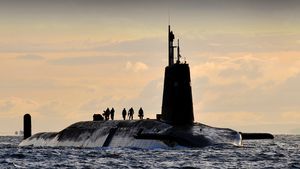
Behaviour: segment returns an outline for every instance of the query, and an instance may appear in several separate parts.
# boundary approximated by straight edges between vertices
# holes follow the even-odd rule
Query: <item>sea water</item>
[[[300,168],[300,135],[276,135],[274,140],[255,140],[243,141],[243,146],[223,145],[216,145],[203,148],[181,148],[159,149],[146,149],[124,148],[83,148],[61,147],[56,148],[46,147],[17,147],[22,139],[21,137],[5,136],[0,136],[0,168],[89,168]]]

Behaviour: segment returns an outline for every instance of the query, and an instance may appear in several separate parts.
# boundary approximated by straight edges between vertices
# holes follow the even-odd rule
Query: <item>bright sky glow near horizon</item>
[[[31,113],[33,124],[33,133],[44,131],[59,131],[75,122],[91,120],[94,113],[100,113],[108,107],[116,109],[116,119],[121,119],[121,109],[133,107],[137,113],[138,107],[143,107],[147,118],[154,118],[161,110],[164,69],[167,64],[167,29],[169,12],[172,30],[180,41],[182,54],[190,65],[191,73],[195,121],[218,127],[226,127],[245,132],[268,132],[276,134],[300,134],[300,2],[295,0],[230,0],[226,1],[208,0],[169,0],[155,1],[131,0],[127,1],[107,0],[66,0],[62,1],[30,0],[23,1],[13,0],[0,0],[0,135],[11,135],[22,129],[23,114]]]

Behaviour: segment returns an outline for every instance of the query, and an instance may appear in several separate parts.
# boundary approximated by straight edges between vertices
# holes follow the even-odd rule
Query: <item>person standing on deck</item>
[[[127,113],[125,107],[122,112],[123,120],[127,119],[126,118]]]
[[[105,120],[109,120],[109,117],[110,111],[108,107],[104,112],[103,115],[105,118]]]
[[[128,115],[129,113],[129,120],[133,120],[133,117],[134,111],[132,107],[129,109]]]
[[[111,120],[114,120],[114,115],[115,111],[113,107],[110,112]]]
[[[143,119],[144,113],[142,107],[139,109],[138,115],[140,119]]]

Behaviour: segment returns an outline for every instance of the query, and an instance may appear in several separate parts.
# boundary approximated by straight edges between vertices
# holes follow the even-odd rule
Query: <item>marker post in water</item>
[[[23,125],[24,125],[23,128],[24,134],[24,138],[22,139],[26,139],[31,136],[32,132],[31,131],[31,118],[30,114],[25,114],[23,120],[24,118]]]

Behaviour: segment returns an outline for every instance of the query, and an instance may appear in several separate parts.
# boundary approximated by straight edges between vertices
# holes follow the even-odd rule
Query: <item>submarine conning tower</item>
[[[181,64],[180,59],[179,39],[178,41],[178,45],[174,47],[173,42],[175,37],[173,33],[170,29],[170,24],[168,30],[168,53],[169,65],[165,69],[164,85],[162,107],[162,113],[161,120],[173,125],[192,125],[194,121],[193,107],[191,86],[191,82],[189,65],[185,62]],[[174,49],[177,48],[177,60],[174,64]]]

